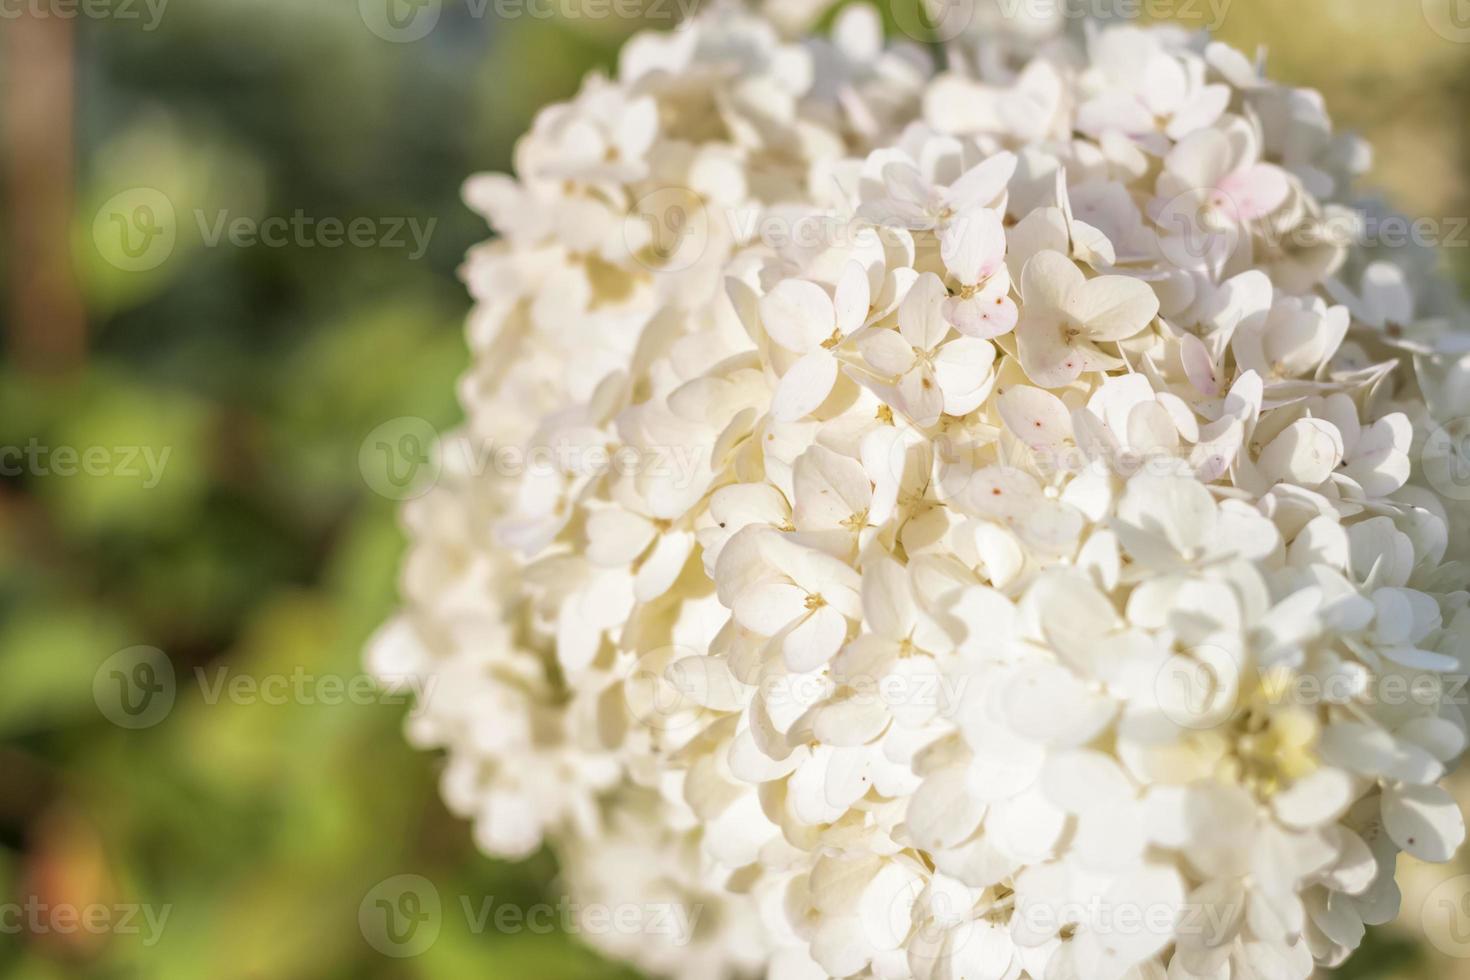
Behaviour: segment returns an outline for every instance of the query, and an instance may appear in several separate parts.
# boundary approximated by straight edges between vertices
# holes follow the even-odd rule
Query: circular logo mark
[[[1446,498],[1461,502],[1470,500],[1470,417],[1462,417],[1449,421],[1429,435],[1421,454],[1421,462],[1425,476],[1431,486]]]
[[[923,44],[941,44],[954,40],[967,30],[975,18],[976,4],[987,0],[920,0],[914,3],[899,3],[891,6],[896,25],[908,37]],[[1018,8],[1024,5],[1017,0],[1001,3],[1001,17],[1011,19],[1020,13]]]
[[[435,449],[439,436],[433,425],[422,418],[400,417],[384,423],[373,430],[360,445],[359,466],[364,480],[373,491],[387,498],[401,501],[415,498],[429,491],[436,483],[443,467]]]
[[[104,203],[95,217],[92,230],[93,242],[103,259],[118,269],[129,272],[142,272],[157,268],[169,258],[175,248],[177,237],[177,225],[175,211],[171,201],[162,192],[149,188],[133,188],[117,194]]]
[[[1222,648],[1204,645],[1189,649],[1188,655],[1171,656],[1160,669],[1155,680],[1155,697],[1161,713],[1179,728],[1198,731],[1213,729],[1228,721],[1234,714],[1241,695],[1242,665],[1238,659]]]
[[[1421,0],[1423,14],[1427,23],[1436,34],[1454,43],[1470,43],[1470,0]]]
[[[411,43],[422,39],[435,29],[442,13],[442,0],[359,0],[359,13],[364,23],[373,34],[392,43]]]
[[[1448,956],[1461,959],[1470,959],[1470,875],[1462,875],[1442,882],[1429,893],[1421,909],[1421,920],[1424,934],[1436,949]]]
[[[176,696],[176,681],[173,666],[162,650],[148,646],[135,646],[115,653],[104,662],[94,676],[93,688],[94,700],[104,717],[118,726],[133,730],[149,728],[159,723],[171,712]]]
[[[736,698],[734,678],[710,659],[698,656],[694,650],[669,645],[650,651],[631,665],[623,680],[623,695],[628,712],[642,727],[665,733],[675,732],[708,720],[705,705],[726,705]]]
[[[625,219],[623,233],[629,252],[644,266],[655,272],[678,272],[693,266],[703,256],[710,237],[709,216],[702,199],[693,190],[671,187],[654,191],[639,200]]]
[[[432,882],[420,875],[398,875],[380,882],[367,893],[360,904],[358,916],[360,930],[367,943],[384,956],[406,958],[423,954],[437,941],[442,923],[440,895]]]
[[[1235,250],[1243,235],[1235,217],[1240,213],[1240,208],[1228,193],[1218,188],[1201,191],[1186,191],[1163,203],[1156,216],[1158,242],[1161,252],[1177,267],[1187,269],[1202,267],[1210,269],[1220,268]]]

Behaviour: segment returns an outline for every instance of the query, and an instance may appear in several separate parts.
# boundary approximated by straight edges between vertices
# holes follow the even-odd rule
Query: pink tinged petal
[[[1217,190],[1228,198],[1229,208],[1237,219],[1243,221],[1257,220],[1276,211],[1286,200],[1290,192],[1290,185],[1285,172],[1272,164],[1258,164],[1250,168],[1227,176],[1217,184]]]
[[[1073,297],[1082,287],[1086,280],[1081,270],[1067,256],[1055,251],[1042,251],[1033,256],[1027,263],[1021,274],[1021,291],[1026,312],[1063,311],[1069,308]]]
[[[964,285],[973,286],[985,280],[1004,264],[1006,249],[1006,237],[999,213],[987,208],[979,208],[961,212],[947,222],[940,235],[941,259],[952,276]]]
[[[793,422],[804,418],[817,410],[830,394],[837,380],[839,366],[836,359],[830,352],[819,348],[796,362],[781,379],[773,399],[771,413],[778,422]]]
[[[758,302],[761,316],[767,332],[775,343],[794,353],[806,353],[817,348],[831,336],[836,327],[836,316],[831,298],[821,286],[805,280],[789,279],[781,282]]]
[[[944,316],[958,332],[972,338],[988,340],[1008,333],[1014,329],[1018,321],[1019,311],[1014,301],[1002,291],[991,291],[988,287],[970,298],[952,297],[946,300],[944,306]]]
[[[1007,523],[1014,523],[1032,510],[1041,496],[1041,489],[1035,478],[1023,470],[1001,466],[992,466],[975,471],[965,483],[962,502],[967,512]]]
[[[1004,392],[998,399],[998,409],[1007,428],[1026,445],[1035,450],[1059,450],[1072,439],[1073,432],[1071,419],[1064,402],[1042,389],[1018,384]]]
[[[1202,440],[1191,450],[1189,461],[1198,479],[1205,483],[1213,482],[1223,476],[1236,461],[1244,441],[1244,428],[1238,419],[1228,418],[1202,432]]]
[[[972,208],[989,206],[1004,192],[1017,167],[1018,161],[1016,156],[1009,152],[1001,152],[971,168],[952,184],[944,196],[944,204],[953,212],[961,212]]]
[[[942,341],[949,331],[949,325],[943,315],[942,304],[949,292],[935,273],[924,273],[910,290],[898,310],[899,327],[903,338],[916,350],[930,351]]]
[[[806,673],[827,664],[837,652],[846,639],[848,624],[846,618],[831,605],[823,605],[815,610],[785,637],[782,647],[784,660],[789,670],[799,673]]]
[[[1159,299],[1150,286],[1141,280],[1123,276],[1103,276],[1086,282],[1077,292],[1067,311],[1084,326],[1093,341],[1117,341],[1133,336],[1149,325],[1159,311]]]
[[[1032,382],[1046,388],[1064,387],[1077,379],[1090,364],[1078,346],[1069,345],[1065,339],[1060,314],[1042,313],[1037,315],[1023,314],[1016,330],[1019,359],[1025,372]]]
[[[1391,838],[1404,850],[1423,861],[1442,863],[1451,860],[1464,842],[1466,833],[1463,816],[1453,798],[1439,786],[1416,786],[1402,785],[1385,788],[1382,806],[1384,825]]]

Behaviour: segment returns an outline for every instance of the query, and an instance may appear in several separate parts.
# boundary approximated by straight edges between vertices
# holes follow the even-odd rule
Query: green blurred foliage
[[[592,33],[564,25],[486,20],[447,24],[419,44],[389,44],[365,29],[355,6],[201,0],[169,7],[155,32],[122,22],[77,20],[76,218],[68,234],[90,329],[86,366],[63,377],[28,375],[13,364],[0,365],[0,447],[36,447],[41,462],[0,483],[0,904],[143,905],[169,916],[156,944],[142,934],[0,934],[0,975],[17,977],[294,978],[459,976],[577,978],[622,975],[566,936],[473,934],[458,901],[555,902],[555,869],[547,855],[514,867],[484,859],[437,799],[435,761],[404,743],[402,703],[236,703],[212,687],[239,677],[306,676],[362,683],[361,647],[393,607],[402,542],[394,502],[373,495],[357,468],[365,434],[395,416],[417,415],[444,429],[456,423],[455,381],[466,361],[461,325],[469,303],[455,273],[464,251],[488,231],[458,200],[468,174],[508,165],[513,140],[540,103],[569,95],[592,64],[607,65],[632,23],[606,23]],[[404,249],[212,244],[206,232],[221,216],[255,218],[435,220],[425,255],[414,261]],[[431,878],[445,899],[444,931],[427,954],[400,962],[375,953],[358,928],[358,904],[378,881],[407,872]],[[177,676],[178,700],[162,723],[134,732],[110,724],[93,697],[93,678],[112,653],[141,643],[165,650]],[[129,272],[92,226],[105,202],[137,186],[161,192],[173,209],[174,249],[155,267]],[[64,477],[48,464],[60,447],[109,449],[107,467]]]
[[[64,378],[40,378],[0,364],[0,445],[148,450],[164,463],[156,486],[140,475],[25,473],[0,482],[0,901],[147,906],[170,915],[157,944],[136,935],[0,935],[0,975],[27,978],[544,978],[548,980],[627,976],[563,935],[473,933],[458,901],[555,902],[555,868],[546,854],[515,867],[483,858],[437,799],[434,761],[406,746],[398,704],[211,704],[207,687],[223,676],[359,676],[362,644],[391,609],[401,544],[393,502],[373,495],[357,469],[361,440],[382,421],[413,414],[442,428],[455,424],[454,381],[466,362],[460,327],[468,303],[454,273],[464,251],[487,231],[457,198],[467,174],[509,166],[514,139],[542,103],[569,95],[590,67],[610,68],[618,43],[639,25],[627,22],[453,19],[417,44],[389,44],[366,30],[353,2],[194,0],[172,4],[154,32],[123,22],[77,20],[76,217],[69,235],[90,329],[86,366]],[[1225,27],[1237,44],[1276,38],[1289,78],[1324,88],[1345,122],[1403,132],[1381,91],[1409,92],[1425,137],[1456,114],[1466,58],[1441,48],[1423,62],[1375,54],[1410,50],[1375,21],[1355,35],[1342,6],[1372,14],[1368,2],[1301,2],[1356,48],[1321,43],[1322,32],[1282,29],[1280,5],[1239,0]],[[416,262],[397,249],[210,245],[201,229],[223,211],[233,216],[436,220],[428,251]],[[430,877],[446,901],[443,934],[424,956],[397,961],[375,953],[357,926],[358,905],[377,881],[406,872]],[[142,643],[165,650],[179,677],[178,703],[160,725],[132,732],[109,723],[93,697],[93,677],[112,653]],[[125,272],[92,230],[101,205],[136,186],[159,190],[172,204],[176,247],[156,268]],[[1409,939],[1379,937],[1342,977],[1426,976],[1422,950]],[[1463,204],[1463,160],[1457,154],[1439,188],[1388,169],[1387,180],[1445,210]]]

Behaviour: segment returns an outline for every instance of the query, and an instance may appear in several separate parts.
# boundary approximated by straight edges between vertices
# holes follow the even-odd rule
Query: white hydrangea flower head
[[[572,101],[545,109],[516,151],[516,176],[474,177],[465,194],[499,234],[466,261],[473,365],[460,386],[466,425],[441,447],[445,477],[406,511],[405,609],[372,643],[371,668],[426,694],[409,725],[414,743],[446,752],[442,792],[488,853],[517,858],[549,843],[582,902],[679,908],[688,929],[588,936],[603,950],[662,976],[874,977],[889,980],[1300,980],[1342,961],[1397,910],[1396,855],[1446,862],[1465,839],[1463,818],[1441,783],[1465,750],[1467,723],[1458,681],[1470,667],[1470,490],[1465,483],[1470,377],[1465,313],[1422,252],[1361,245],[1359,230],[1382,214],[1351,196],[1367,150],[1334,131],[1316,94],[1276,85],[1240,53],[1174,29],[977,22],[937,58],[908,38],[884,40],[876,11],[849,5],[824,38],[804,35],[823,4],[723,4],[676,29],[630,40],[614,77],[593,76]]]

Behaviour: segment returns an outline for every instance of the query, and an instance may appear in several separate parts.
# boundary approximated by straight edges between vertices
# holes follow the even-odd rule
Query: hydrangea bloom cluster
[[[467,424],[440,447],[444,477],[407,509],[406,607],[369,651],[374,671],[433,692],[409,723],[414,743],[447,751],[442,793],[488,853],[516,858],[552,843],[575,892],[601,904],[675,902],[702,909],[693,936],[588,937],[659,975],[1031,980],[1291,980],[1340,961],[1397,910],[1396,855],[1446,861],[1465,838],[1461,815],[1440,782],[1467,742],[1458,676],[1470,666],[1470,489],[1457,481],[1470,386],[1461,316],[1421,254],[1364,244],[1375,213],[1352,198],[1367,149],[1336,134],[1317,94],[1274,84],[1241,53],[1178,30],[1114,25],[1078,37],[987,34],[944,52],[886,41],[874,10],[849,6],[823,38],[786,33],[761,13],[725,4],[672,32],[636,36],[612,77],[590,77],[573,101],[546,109],[516,150],[516,176],[477,176],[465,194],[499,234],[467,259],[474,364],[460,387]]]

